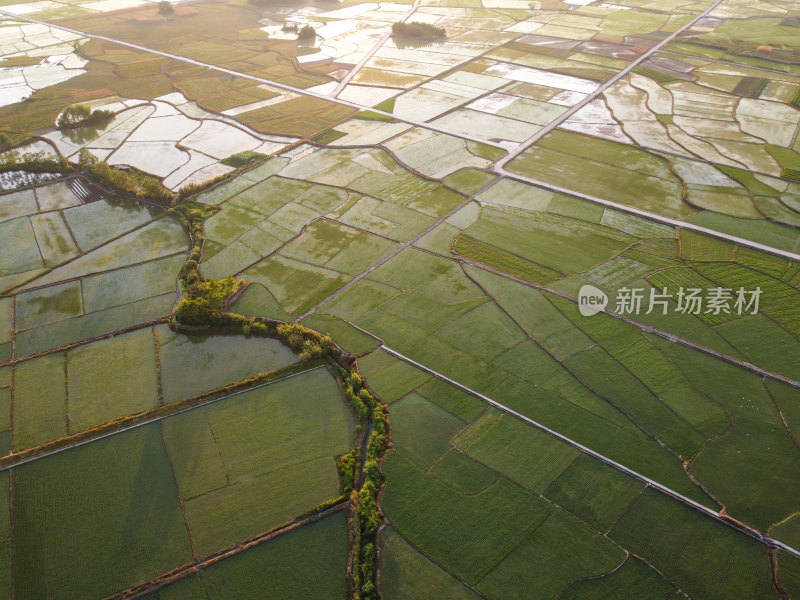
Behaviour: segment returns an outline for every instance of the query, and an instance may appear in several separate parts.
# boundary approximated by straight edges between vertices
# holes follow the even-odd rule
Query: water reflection
[[[66,138],[70,140],[73,144],[82,145],[97,139],[106,129],[114,119],[113,115],[98,121],[92,125],[61,130],[61,134]]]
[[[441,45],[442,41],[437,41],[425,40],[409,38],[393,37],[393,42],[398,49],[413,48],[426,48]]]

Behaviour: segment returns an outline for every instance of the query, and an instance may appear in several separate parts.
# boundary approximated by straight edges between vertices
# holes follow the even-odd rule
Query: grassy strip
[[[733,94],[743,97],[752,98],[754,99],[759,98],[762,93],[769,83],[769,80],[765,78],[751,77],[743,77],[733,90]]]
[[[337,374],[344,384],[345,396],[363,424],[372,424],[363,458],[363,485],[355,479],[359,476],[359,460],[355,449],[340,459],[339,466],[344,493],[349,493],[355,518],[351,521],[354,531],[354,555],[358,557],[359,567],[352,572],[356,600],[376,600],[378,596],[375,580],[376,534],[383,520],[377,503],[383,479],[379,464],[388,446],[388,421],[385,405],[370,393],[359,374],[353,370],[349,371],[337,366]]]
[[[459,254],[529,281],[540,284],[547,284],[562,278],[564,275],[546,267],[541,266],[526,259],[476,239],[462,234],[455,241],[454,250]]]

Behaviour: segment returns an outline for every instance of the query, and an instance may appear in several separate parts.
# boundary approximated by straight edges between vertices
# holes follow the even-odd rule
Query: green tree
[[[313,26],[307,24],[299,30],[297,40],[303,42],[310,42],[316,39],[316,32]]]

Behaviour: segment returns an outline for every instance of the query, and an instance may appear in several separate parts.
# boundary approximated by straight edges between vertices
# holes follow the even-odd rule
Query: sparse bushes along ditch
[[[132,195],[138,198],[150,200],[165,206],[171,205],[174,197],[171,191],[165,188],[160,181],[156,178],[134,170],[125,171],[113,168],[107,163],[100,160],[84,148],[79,152],[79,167],[84,170],[94,179],[107,186]]]
[[[177,330],[239,331],[247,335],[263,335],[282,339],[299,354],[302,360],[325,359],[338,377],[342,385],[345,398],[358,417],[361,435],[357,436],[357,445],[365,445],[362,458],[362,447],[353,448],[338,461],[343,498],[349,498],[352,511],[353,554],[355,567],[351,573],[354,595],[357,600],[377,600],[375,584],[375,550],[376,534],[383,520],[377,502],[382,482],[379,462],[388,445],[388,421],[384,405],[370,393],[354,367],[348,369],[342,366],[343,353],[331,338],[298,324],[228,313],[227,307],[233,297],[242,290],[245,283],[230,276],[222,280],[206,280],[198,270],[205,238],[204,221],[220,209],[194,201],[186,201],[173,209],[189,232],[192,252],[180,271],[180,285],[183,296],[172,315],[172,326]],[[316,508],[313,512],[328,508],[342,500],[337,497]]]
[[[352,524],[354,531],[354,553],[358,558],[359,569],[352,574],[359,599],[364,600],[374,600],[378,598],[375,586],[375,552],[376,534],[383,520],[378,508],[377,499],[382,481],[382,475],[379,468],[379,462],[388,445],[388,427],[386,411],[382,403],[365,388],[362,380],[357,372],[338,367],[338,374],[343,383],[346,398],[353,408],[363,426],[369,426],[363,468],[363,485],[361,485],[361,473],[359,467],[359,454],[354,450],[342,457],[339,462],[343,491],[349,493],[354,516]]]
[[[0,160],[0,172],[21,171],[26,171],[34,173],[54,173],[67,174],[71,169],[69,162],[63,157],[59,155],[47,154],[43,152],[23,153],[13,150],[3,154]]]

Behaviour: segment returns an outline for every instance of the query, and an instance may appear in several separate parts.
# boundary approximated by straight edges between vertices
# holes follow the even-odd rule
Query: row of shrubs
[[[242,289],[245,283],[230,276],[221,280],[205,280],[199,270],[205,236],[204,221],[218,211],[218,207],[187,200],[173,209],[189,232],[191,243],[191,253],[180,272],[180,284],[183,296],[172,316],[173,327],[182,330],[200,330],[237,331],[250,335],[261,335],[277,337],[287,342],[306,361],[318,358],[327,358],[331,361],[344,385],[345,395],[363,425],[372,425],[366,447],[364,466],[364,484],[358,490],[359,454],[355,448],[339,460],[339,468],[345,498],[349,493],[354,516],[352,521],[359,567],[353,575],[358,597],[364,600],[375,600],[377,596],[374,580],[375,538],[382,519],[376,502],[381,480],[379,461],[387,446],[388,430],[387,416],[383,406],[367,389],[357,372],[346,370],[338,364],[341,352],[331,338],[301,325],[235,314],[227,311],[227,306],[231,298]],[[335,504],[340,499],[332,499],[326,506]]]
[[[377,501],[381,480],[379,461],[388,446],[388,429],[387,416],[383,406],[364,386],[362,378],[355,371],[348,373],[345,369],[339,368],[339,374],[344,384],[345,396],[364,426],[371,423],[372,427],[367,441],[363,467],[364,481],[359,490],[359,456],[355,449],[340,458],[339,465],[344,494],[349,493],[354,513],[353,526],[355,533],[355,554],[358,558],[359,570],[353,574],[360,600],[374,600],[378,597],[375,585],[375,545],[377,532],[382,522],[382,518],[378,509]]]
[[[29,153],[21,153],[15,150],[3,154],[0,160],[0,172],[21,171],[26,171],[34,173],[59,173],[65,175],[70,172],[72,168],[67,160],[63,156],[45,153],[44,151]]]
[[[113,168],[107,162],[101,161],[84,147],[79,153],[79,167],[84,170],[94,179],[107,186],[142,199],[150,200],[165,206],[170,206],[173,202],[174,197],[171,191],[164,187],[159,179],[134,170],[125,171]]]

